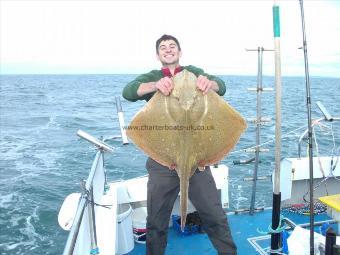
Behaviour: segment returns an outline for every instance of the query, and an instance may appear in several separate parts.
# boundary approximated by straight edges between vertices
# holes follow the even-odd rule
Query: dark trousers
[[[149,174],[149,178],[147,186],[147,226],[146,245],[147,255],[164,255],[167,244],[167,239],[168,227],[170,218],[174,203],[179,193],[179,178],[175,170],[171,170],[150,158],[147,160],[146,167]],[[208,236],[219,255],[233,255],[237,254],[235,245],[232,238],[225,214],[220,202],[217,188],[209,167],[202,171],[196,171],[189,181],[189,197],[199,214],[202,221],[203,227]]]

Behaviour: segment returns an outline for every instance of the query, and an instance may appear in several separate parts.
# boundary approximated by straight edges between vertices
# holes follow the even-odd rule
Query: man
[[[148,101],[154,94],[157,90],[166,96],[169,96],[174,87],[171,77],[185,69],[193,73],[197,76],[197,87],[204,95],[210,90],[214,91],[220,95],[224,94],[226,89],[223,81],[217,77],[205,73],[202,69],[192,66],[180,66],[179,61],[182,54],[179,42],[176,38],[170,35],[164,35],[156,41],[156,51],[158,60],[162,63],[162,70],[154,70],[150,72],[139,76],[134,80],[126,85],[123,91],[123,97],[130,101],[144,100]],[[179,193],[179,179],[176,171],[160,164],[148,157],[146,165],[149,174],[149,178],[147,188],[147,226],[146,245],[147,255],[164,255],[167,243],[167,234],[169,221],[174,203]],[[211,172],[210,168],[206,167],[204,171],[196,171],[189,181],[189,197],[199,214],[202,221],[203,227],[217,251],[219,255],[232,255],[236,254],[236,247],[233,242],[228,225]]]

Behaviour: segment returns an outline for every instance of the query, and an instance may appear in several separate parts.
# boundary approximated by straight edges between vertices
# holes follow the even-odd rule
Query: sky
[[[0,0],[0,74],[97,74],[130,73],[137,74],[160,68],[160,64],[156,59],[155,42],[162,34],[171,34],[179,39],[183,53],[180,63],[184,65],[193,65],[203,68],[207,73],[223,75],[257,75],[257,53],[245,50],[261,48],[274,49],[272,14],[273,1],[268,0],[182,1],[129,1],[83,1],[79,0],[37,1]],[[340,0],[304,0],[309,67],[311,76],[340,77]],[[303,50],[299,49],[302,45],[301,13],[298,0],[276,1],[280,7],[281,39],[281,68],[283,76],[304,76]],[[268,51],[263,54],[263,75],[274,75],[274,52]]]

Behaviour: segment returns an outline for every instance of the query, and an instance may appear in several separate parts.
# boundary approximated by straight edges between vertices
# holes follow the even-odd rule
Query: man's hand
[[[177,165],[176,164],[172,164],[169,168],[171,170],[176,170]]]
[[[215,81],[211,81],[205,76],[200,75],[197,79],[196,84],[197,88],[204,93],[203,94],[203,95],[207,94],[210,89],[215,90],[213,91],[218,91],[219,88],[216,82]]]
[[[166,96],[170,95],[170,94],[174,87],[174,84],[171,78],[167,77],[165,77],[156,82],[155,86],[162,94]]]

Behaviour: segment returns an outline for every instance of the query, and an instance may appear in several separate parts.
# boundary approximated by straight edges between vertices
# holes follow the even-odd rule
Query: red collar
[[[167,67],[162,67],[161,72],[162,70],[163,75],[166,77],[172,77],[172,75],[169,68]],[[176,68],[174,72],[174,76],[175,75],[183,70],[183,67],[179,66],[177,67]]]

